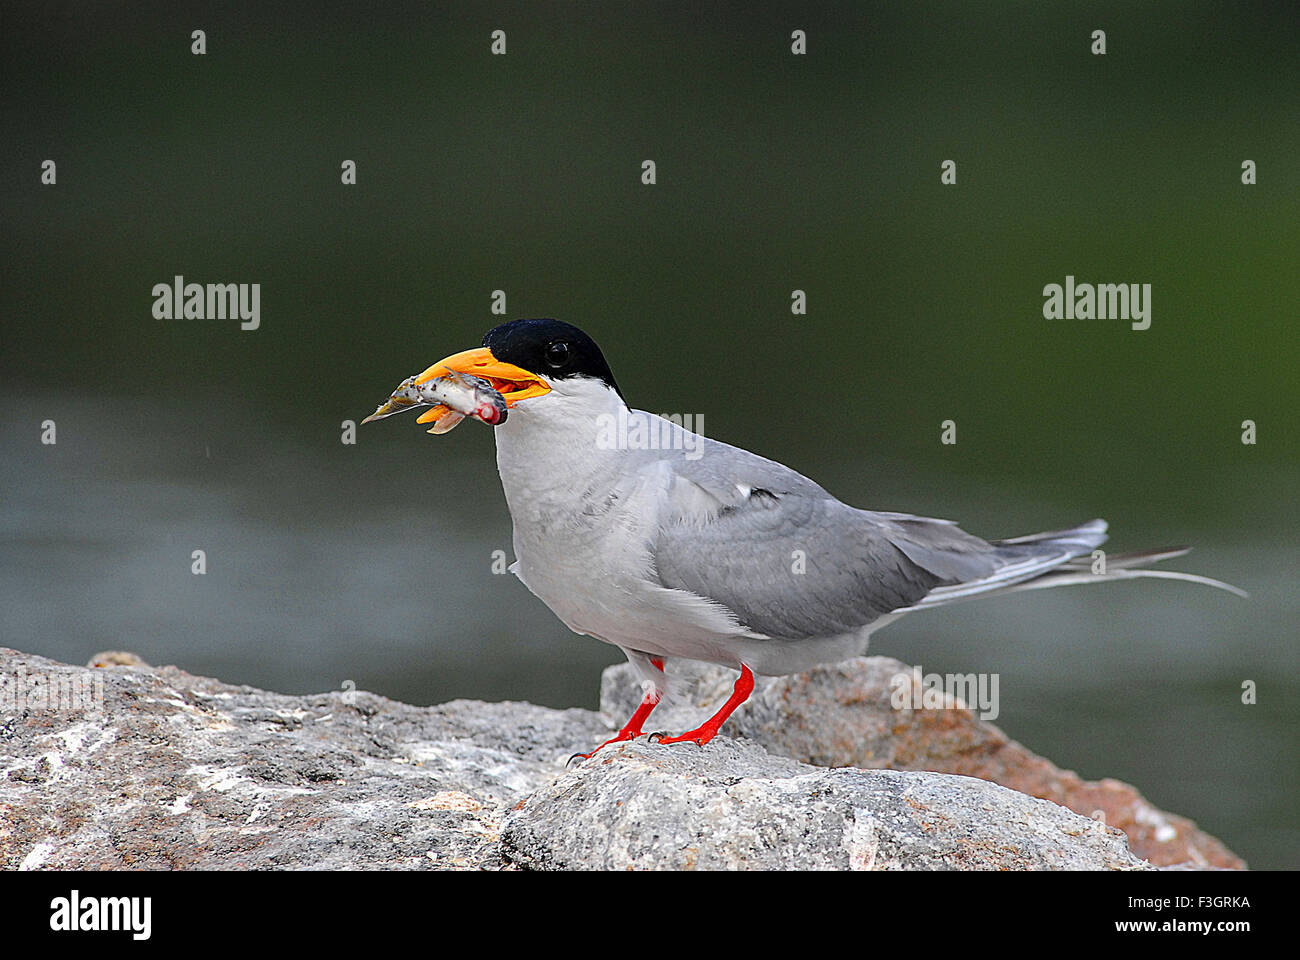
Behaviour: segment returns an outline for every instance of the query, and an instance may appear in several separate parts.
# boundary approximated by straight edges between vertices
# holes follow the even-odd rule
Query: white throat
[[[495,429],[498,468],[510,510],[518,523],[536,512],[544,504],[565,503],[570,510],[582,491],[603,480],[614,478],[626,452],[601,443],[601,425],[627,408],[617,393],[602,382],[587,377],[550,382],[551,391],[543,396],[523,401],[512,409],[506,422]]]

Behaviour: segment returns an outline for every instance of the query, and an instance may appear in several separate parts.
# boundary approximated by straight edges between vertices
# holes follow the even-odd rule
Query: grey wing
[[[670,462],[671,478],[652,553],[659,581],[665,586],[689,591],[726,606],[748,630],[767,637],[791,640],[837,635],[858,630],[888,613],[915,605],[937,588],[987,578],[1007,563],[995,545],[965,533],[948,521],[860,510],[841,502],[798,472],[740,449],[709,440],[698,460],[675,459]]]

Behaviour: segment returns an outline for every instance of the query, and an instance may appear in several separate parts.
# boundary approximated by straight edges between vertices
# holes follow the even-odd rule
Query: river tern
[[[523,319],[502,324],[487,332],[480,347],[445,358],[414,378],[416,385],[454,372],[482,378],[503,395],[510,418],[494,428],[498,468],[513,526],[514,574],[573,631],[620,647],[646,683],[644,699],[624,728],[598,748],[636,738],[668,688],[664,665],[672,657],[719,664],[741,671],[730,699],[699,727],[676,736],[657,735],[659,743],[707,743],[754,688],[754,676],[794,673],[864,654],[871,633],[910,612],[997,593],[1141,577],[1175,578],[1242,593],[1235,587],[1198,575],[1145,569],[1146,565],[1187,552],[1178,548],[1109,555],[1100,571],[1092,553],[1107,539],[1107,523],[1098,519],[1067,529],[989,541],[965,532],[951,521],[850,507],[801,473],[756,454],[691,432],[680,423],[628,407],[599,346],[578,327],[553,319]],[[436,408],[418,419],[437,424]]]

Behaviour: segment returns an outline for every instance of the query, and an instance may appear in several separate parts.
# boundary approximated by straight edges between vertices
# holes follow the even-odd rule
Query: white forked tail
[[[1138,578],[1155,578],[1185,581],[1222,589],[1241,597],[1249,595],[1238,587],[1204,576],[1174,571],[1144,569],[1147,565],[1187,554],[1191,548],[1175,547],[1106,555],[1103,570],[1094,573],[1091,552],[1107,540],[1107,523],[1099,519],[1069,530],[1047,532],[992,542],[1006,562],[991,574],[980,579],[937,587],[907,610],[921,609],[991,594]]]

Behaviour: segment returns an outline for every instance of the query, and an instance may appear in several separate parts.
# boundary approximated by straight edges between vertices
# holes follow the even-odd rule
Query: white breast
[[[571,384],[513,408],[507,422],[495,429],[498,467],[514,526],[515,573],[570,629],[611,643],[652,654],[735,663],[734,649],[726,640],[745,632],[723,607],[691,594],[662,587],[654,579],[651,552],[670,476],[652,459],[638,458],[631,452],[598,444],[600,413],[616,414],[622,402],[611,390],[590,382]]]

